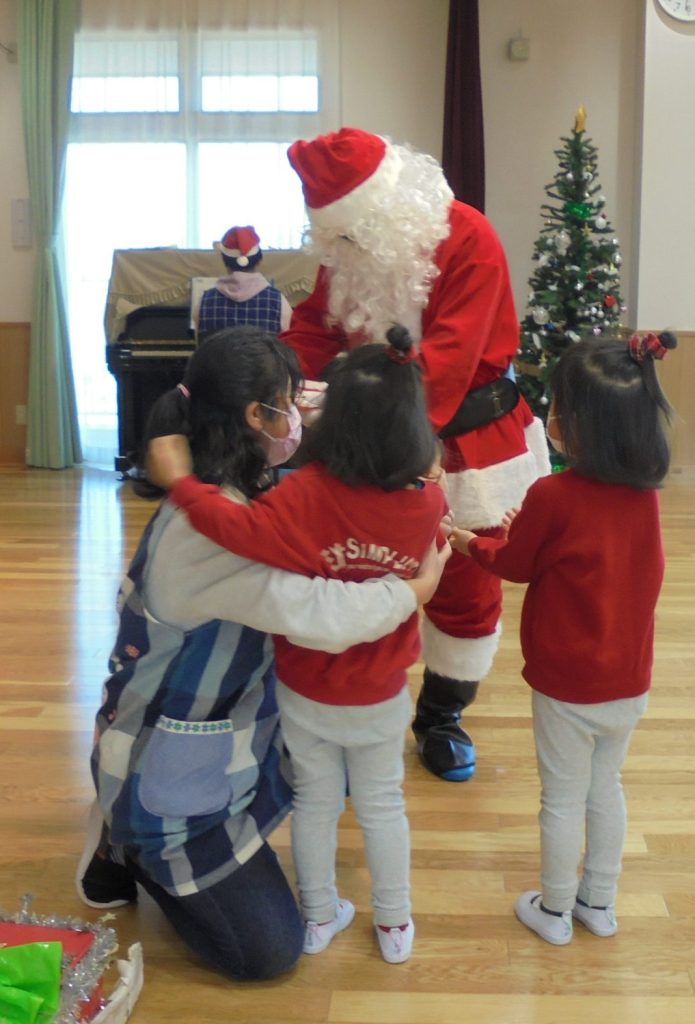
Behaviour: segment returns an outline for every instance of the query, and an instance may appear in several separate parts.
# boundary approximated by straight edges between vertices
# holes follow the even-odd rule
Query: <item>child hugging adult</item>
[[[195,532],[171,502],[164,501],[144,532],[119,593],[119,629],[97,718],[92,770],[98,796],[77,874],[78,895],[93,908],[119,907],[137,899],[136,881],[148,891],[190,948],[223,974],[242,980],[274,977],[295,965],[305,942],[305,926],[288,883],[267,838],[290,809],[290,775],[279,728],[273,643],[268,631],[285,634],[303,654],[329,660],[357,643],[367,648],[405,622],[409,633],[416,607],[434,593],[446,557],[426,551],[435,527],[414,551],[422,576],[404,582],[384,559],[382,579],[344,582],[280,571],[229,553]],[[270,484],[269,465],[286,458],[298,435],[290,410],[299,375],[294,354],[268,333],[249,327],[223,331],[203,343],[191,357],[183,383],[157,400],[148,425],[149,437],[180,430],[189,438],[194,470],[204,481],[225,487],[224,505],[242,510],[246,500],[259,501]],[[298,525],[287,521],[288,534]]]
[[[185,450],[179,460],[176,438],[159,438],[150,448],[150,464],[159,482],[171,487],[170,500],[184,509],[194,527],[231,550],[284,569],[343,580],[361,580],[391,572],[407,579],[417,569],[449,510],[446,496],[437,482],[439,443],[428,421],[421,372],[410,335],[396,326],[388,331],[388,342],[361,346],[337,362],[330,376],[321,415],[310,429],[304,452],[305,465],[284,477],[279,486],[247,506],[231,505],[217,490],[189,476]],[[304,952],[318,954],[353,918],[354,906],[338,895],[335,876],[337,827],[347,788],[362,831],[371,879],[375,930],[382,956],[389,963],[401,963],[409,958],[414,935],[409,888],[409,831],[402,790],[404,734],[411,714],[406,672],[420,654],[420,638],[416,614],[379,641],[355,645],[340,655],[309,651],[289,638],[277,637],[278,694],[283,732],[294,768],[292,843],[305,928]],[[290,393],[278,393],[271,405],[288,420],[287,434],[295,417]]]

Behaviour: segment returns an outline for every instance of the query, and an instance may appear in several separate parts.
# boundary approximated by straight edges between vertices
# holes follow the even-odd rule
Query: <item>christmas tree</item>
[[[550,201],[540,207],[545,221],[533,253],[535,268],[529,282],[528,311],[521,324],[521,343],[516,364],[519,386],[535,414],[545,421],[550,397],[550,377],[558,358],[568,346],[584,337],[602,335],[616,329],[623,309],[619,292],[619,269],[621,262],[618,242],[604,213],[606,199],[597,178],[597,149],[585,135],[586,112],[579,107],[571,137],[562,138],[563,148],[554,151],[560,166],[554,180],[545,190]]]

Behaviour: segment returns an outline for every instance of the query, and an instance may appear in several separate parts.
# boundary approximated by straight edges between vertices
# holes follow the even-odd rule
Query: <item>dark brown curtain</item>
[[[482,94],[480,72],[478,0],[450,0],[448,32],[443,145],[443,170],[456,198],[484,212],[485,198],[485,181]]]

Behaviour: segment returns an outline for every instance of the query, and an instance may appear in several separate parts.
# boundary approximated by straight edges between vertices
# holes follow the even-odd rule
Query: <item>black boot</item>
[[[470,737],[460,726],[460,712],[475,700],[479,682],[457,680],[438,675],[425,668],[423,684],[416,706],[416,715],[412,727],[417,741],[419,754],[424,765],[434,774],[448,781],[464,781],[472,777],[475,771],[475,747]]]

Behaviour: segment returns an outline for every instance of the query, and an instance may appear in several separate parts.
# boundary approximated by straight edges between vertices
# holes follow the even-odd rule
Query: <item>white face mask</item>
[[[289,427],[287,436],[283,438],[277,438],[262,429],[261,434],[268,439],[268,444],[264,446],[266,450],[268,465],[272,467],[284,464],[289,460],[299,446],[302,434],[302,422],[300,413],[296,406],[292,404],[289,411],[282,410],[264,403],[260,403],[265,407],[288,417]]]
[[[549,425],[552,421],[556,421],[560,418],[555,415],[549,415],[546,424],[546,436],[554,450],[560,454],[566,454],[566,452],[563,441],[560,437],[551,436],[549,429]]]

